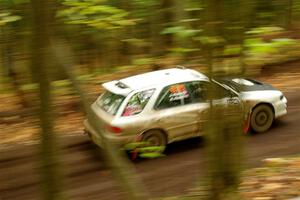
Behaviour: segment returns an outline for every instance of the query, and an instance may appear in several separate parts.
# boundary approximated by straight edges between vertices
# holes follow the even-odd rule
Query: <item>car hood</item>
[[[270,85],[253,79],[245,78],[235,78],[231,79],[223,79],[219,81],[232,88],[238,92],[241,93],[245,92],[258,91],[272,90],[276,90],[275,88]]]

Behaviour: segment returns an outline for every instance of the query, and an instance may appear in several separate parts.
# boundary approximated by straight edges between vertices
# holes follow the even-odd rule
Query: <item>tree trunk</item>
[[[220,92],[220,88],[213,84],[211,84],[209,94],[210,106],[208,119],[209,120],[205,127],[207,143],[206,150],[206,163],[208,178],[206,199],[213,200],[225,200],[238,198],[237,189],[239,181],[241,154],[241,146],[242,129],[240,125],[242,121],[239,108],[228,105],[216,105],[215,100]],[[220,43],[212,42],[205,43],[205,54],[210,78],[211,82],[215,75],[216,70],[222,73],[217,75],[225,76],[222,72],[222,57],[215,58],[213,55],[223,53],[224,44],[222,44],[222,39],[226,39],[225,30],[224,0],[206,0],[205,21],[206,21],[205,32],[206,34],[213,42],[215,37],[220,39]]]
[[[50,30],[51,26],[50,22],[51,8],[51,0],[33,0],[31,1],[33,16],[33,26],[32,57],[32,69],[35,81],[39,84],[39,97],[40,101],[39,108],[39,114],[41,130],[41,136],[40,157],[41,161],[42,183],[43,199],[48,200],[61,199],[61,191],[58,174],[58,164],[56,155],[57,155],[55,136],[53,132],[53,124],[51,102],[52,104],[50,89],[49,64],[50,62],[47,50],[49,47]]]
[[[5,74],[9,77],[13,88],[20,101],[21,105],[24,107],[28,107],[28,104],[26,100],[25,95],[21,88],[21,82],[20,77],[14,65],[13,59],[13,53],[12,55],[14,43],[13,41],[11,28],[9,24],[8,23],[5,27],[1,27],[0,33],[3,41],[1,47],[2,52],[1,53],[4,70]]]
[[[162,18],[162,27],[165,28],[171,26],[173,21],[174,15],[174,13],[172,12],[174,5],[174,0],[162,0],[161,6]],[[168,49],[172,47],[174,40],[172,35],[171,34],[167,34],[162,36],[163,45],[164,49]]]
[[[59,65],[63,67],[73,86],[80,96],[82,104],[88,120],[90,124],[100,136],[103,140],[103,149],[109,163],[115,176],[119,181],[120,184],[123,188],[127,195],[128,199],[133,200],[145,199],[145,200],[149,199],[149,195],[136,175],[134,168],[130,162],[125,157],[124,152],[119,149],[114,145],[109,142],[103,135],[104,130],[99,126],[98,119],[95,113],[91,110],[89,100],[88,102],[87,97],[78,80],[75,73],[73,72],[72,67],[75,66],[75,63],[71,50],[67,44],[58,40],[54,40],[51,44],[51,50],[53,57]]]
[[[285,26],[287,30],[293,29],[292,28],[293,24],[293,0],[286,0],[286,21]]]

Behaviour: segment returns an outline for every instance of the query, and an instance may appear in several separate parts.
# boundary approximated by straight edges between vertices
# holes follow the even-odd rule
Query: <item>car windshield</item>
[[[103,109],[103,110],[112,115],[116,115],[117,112],[120,106],[125,98],[125,97],[121,95],[115,94],[109,91],[107,91],[99,98],[101,99],[97,100],[97,105]]]
[[[218,82],[225,85],[229,87],[235,91],[239,93],[240,91],[240,90],[237,86],[235,82],[228,80],[224,79],[222,80],[217,80],[217,82]]]

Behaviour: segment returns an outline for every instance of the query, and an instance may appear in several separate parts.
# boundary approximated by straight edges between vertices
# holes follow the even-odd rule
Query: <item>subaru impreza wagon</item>
[[[145,141],[154,146],[163,146],[173,142],[203,135],[203,125],[207,118],[203,117],[209,108],[209,103],[206,96],[209,85],[214,84],[218,89],[218,94],[215,100],[223,104],[231,104],[239,106],[243,106],[244,111],[247,116],[248,125],[253,131],[260,132],[264,132],[268,130],[275,119],[287,113],[287,100],[283,93],[269,85],[255,80],[240,78],[214,80],[212,81],[205,75],[194,70],[183,68],[172,68],[150,72],[118,80],[108,82],[103,84],[105,91],[91,106],[93,112],[97,115],[99,124],[104,133],[100,135],[93,129],[88,120],[84,121],[85,129],[95,143],[101,146],[104,137],[114,143],[122,145],[138,141]]]

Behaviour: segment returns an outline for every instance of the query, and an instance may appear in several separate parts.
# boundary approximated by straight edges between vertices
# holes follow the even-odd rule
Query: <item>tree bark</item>
[[[61,186],[58,174],[58,170],[57,149],[53,127],[52,111],[51,104],[52,102],[50,90],[50,80],[49,65],[50,61],[47,49],[49,45],[51,22],[50,24],[51,6],[51,0],[32,0],[31,3],[33,15],[33,27],[32,31],[33,35],[32,48],[32,66],[33,76],[39,87],[39,115],[41,131],[41,141],[40,152],[42,180],[41,182],[43,199],[48,200],[61,199]]]
[[[208,121],[205,127],[207,143],[206,150],[206,168],[208,176],[207,179],[207,193],[205,198],[209,200],[216,200],[239,199],[237,189],[239,182],[242,142],[241,144],[242,131],[241,124],[242,122],[241,113],[238,108],[223,104],[216,105],[217,94],[221,92],[219,87],[214,84],[211,84],[209,92],[209,99],[210,105]],[[226,38],[225,31],[225,23],[226,17],[224,14],[224,5],[225,1],[221,0],[207,0],[205,6],[205,24],[206,22],[205,33],[209,38],[218,38],[222,40]],[[219,54],[223,52],[224,46],[221,40],[220,44],[207,42],[209,43],[204,46],[206,48],[205,53],[209,75],[211,82],[216,77],[215,72],[221,70],[219,75],[224,76],[222,68],[222,57],[217,59],[213,56],[217,53]],[[217,66],[217,69],[213,68]]]
[[[89,101],[77,78],[75,73],[73,72],[72,67],[76,65],[72,55],[72,51],[66,42],[58,40],[53,40],[51,43],[51,50],[53,58],[57,61],[59,65],[63,67],[73,86],[80,96],[82,104],[88,120],[90,124],[101,137],[103,140],[103,149],[109,163],[108,163],[112,169],[117,180],[119,180],[120,185],[122,186],[127,195],[127,199],[134,200],[149,199],[149,195],[144,187],[142,183],[137,176],[133,166],[126,158],[124,152],[114,145],[109,142],[103,134],[104,130],[99,126],[98,119],[95,113],[91,110]]]

